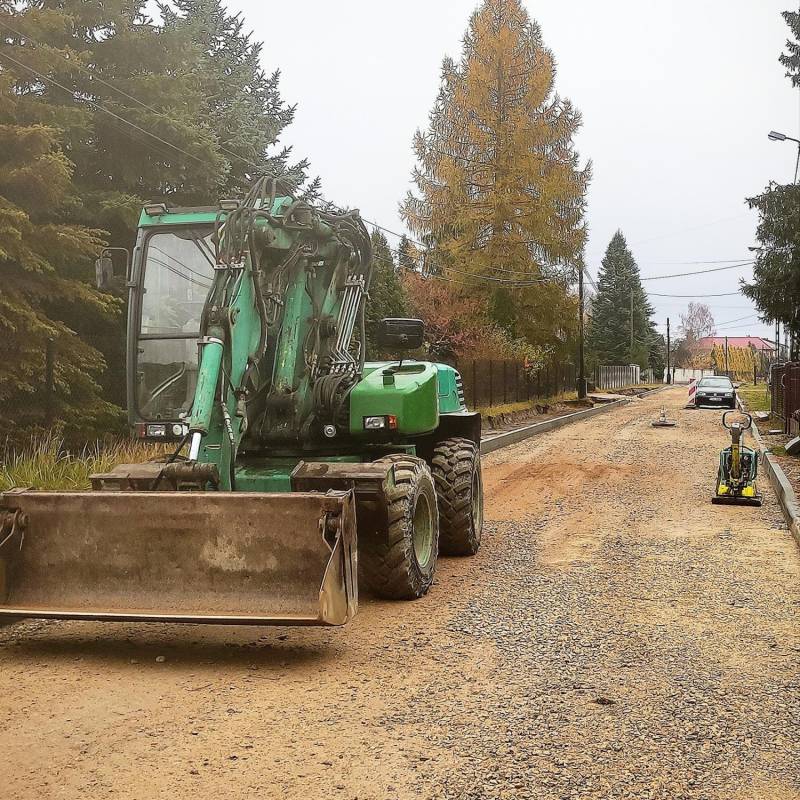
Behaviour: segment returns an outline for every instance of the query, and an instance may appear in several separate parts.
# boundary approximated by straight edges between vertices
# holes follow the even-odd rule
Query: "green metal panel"
[[[459,394],[458,387],[458,372],[452,367],[448,365],[438,363],[435,364],[438,374],[438,394],[439,410],[440,414],[455,413],[466,409]]]
[[[177,213],[170,213],[153,216],[148,215],[143,209],[140,214],[139,227],[146,227],[166,225],[195,224],[204,224],[213,223],[217,217],[217,211],[189,211]]]
[[[436,430],[439,421],[437,368],[428,362],[404,362],[400,370],[391,375],[385,374],[388,367],[397,368],[397,361],[379,365],[370,364],[370,370],[365,370],[365,376],[352,390],[350,398],[350,429],[352,434],[363,437],[370,434],[363,429],[363,417],[393,415],[397,417],[397,432],[402,435],[416,435]]]

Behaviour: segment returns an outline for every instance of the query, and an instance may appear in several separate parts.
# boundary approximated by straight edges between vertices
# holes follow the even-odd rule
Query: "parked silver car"
[[[708,376],[700,379],[697,385],[695,402],[697,406],[714,406],[736,408],[736,389],[728,376]]]

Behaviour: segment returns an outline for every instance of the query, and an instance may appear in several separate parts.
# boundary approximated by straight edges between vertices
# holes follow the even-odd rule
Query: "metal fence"
[[[486,359],[460,359],[456,365],[461,375],[466,403],[469,408],[475,408],[527,401],[554,396],[576,390],[577,373],[575,365],[564,363],[556,363],[548,364],[537,370],[529,370],[522,361]]]
[[[800,376],[800,363],[791,362],[789,363],[773,365],[769,374],[772,415],[782,420],[785,434],[797,434],[800,430]]]
[[[616,389],[639,384],[641,380],[641,368],[637,365],[626,365],[624,366],[598,366],[596,370],[595,379],[595,384],[598,389]]]

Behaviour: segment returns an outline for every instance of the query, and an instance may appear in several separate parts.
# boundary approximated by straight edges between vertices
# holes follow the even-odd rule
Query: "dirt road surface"
[[[60,798],[170,798],[406,799],[431,798],[701,798],[788,800],[800,796],[800,557],[767,484],[763,509],[712,506],[709,501],[718,450],[727,442],[718,411],[681,411],[684,392],[677,388],[493,454],[484,460],[488,500],[485,546],[477,558],[444,560],[431,595],[415,604],[366,603],[347,629],[242,629],[144,625],[26,622],[0,631],[0,783],[5,797],[21,800]],[[680,424],[675,430],[649,427],[663,401]]]

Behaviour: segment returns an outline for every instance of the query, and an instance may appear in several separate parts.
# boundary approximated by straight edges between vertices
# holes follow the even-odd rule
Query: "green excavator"
[[[365,307],[369,294],[372,256],[369,235],[358,213],[326,211],[294,197],[277,179],[258,179],[245,197],[202,208],[170,208],[158,203],[145,206],[128,272],[128,410],[133,432],[139,439],[166,443],[164,458],[93,475],[91,492],[8,491],[0,495],[0,617],[293,625],[342,625],[356,614],[359,583],[382,598],[415,599],[431,587],[439,553],[469,555],[479,548],[483,519],[479,415],[466,410],[459,373],[448,365],[415,360],[365,361]],[[423,332],[420,320],[388,319],[380,322],[379,347],[394,356],[421,347]],[[97,274],[109,278],[107,259]]]

